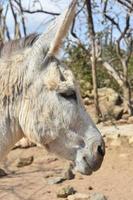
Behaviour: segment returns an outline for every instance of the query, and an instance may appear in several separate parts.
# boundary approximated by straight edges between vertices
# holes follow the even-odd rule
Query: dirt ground
[[[7,160],[4,162],[3,167],[8,174],[9,175],[0,179],[0,200],[57,200],[57,191],[64,187],[69,186],[73,186],[76,191],[82,193],[90,193],[99,192],[107,196],[109,200],[133,200],[133,148],[127,144],[123,144],[119,147],[112,147],[107,144],[106,153],[105,159],[102,166],[100,170],[94,173],[90,176],[84,176],[77,173],[75,179],[71,180],[67,180],[59,184],[55,184],[51,185],[48,183],[51,178],[61,176],[68,165],[68,162],[65,161],[58,158],[54,155],[50,155],[43,149],[38,147],[34,147],[27,149],[20,149],[12,150],[8,156]],[[28,156],[34,156],[34,161],[31,165],[19,168],[15,165],[20,157],[26,157]],[[90,186],[92,188],[90,191]]]

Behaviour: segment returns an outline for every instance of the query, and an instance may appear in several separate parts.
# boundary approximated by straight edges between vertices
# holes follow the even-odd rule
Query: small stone
[[[3,169],[0,169],[0,178],[8,175],[7,174]]]
[[[71,180],[75,178],[75,175],[72,170],[72,166],[70,165],[68,169],[64,172],[64,178],[67,180]]]
[[[32,164],[33,160],[34,162],[34,157],[32,156],[28,156],[30,157],[23,158],[19,158],[19,160],[16,166],[20,168],[21,167],[27,166]]]
[[[52,178],[48,180],[48,184],[50,185],[57,184],[61,183],[66,180],[64,177],[54,177],[56,178]]]
[[[35,144],[28,139],[29,138],[24,137],[19,141],[17,142],[13,148],[13,149],[20,148],[28,148],[36,146],[36,144]]]
[[[87,194],[80,193],[76,193],[76,194],[68,196],[68,198],[66,199],[71,200],[89,200],[89,195]]]
[[[66,187],[65,187],[58,191],[57,196],[59,198],[66,198],[70,195],[75,194],[76,191],[75,191],[73,187],[68,186]]]
[[[103,194],[99,193],[94,193],[90,196],[90,200],[107,200],[107,199]]]

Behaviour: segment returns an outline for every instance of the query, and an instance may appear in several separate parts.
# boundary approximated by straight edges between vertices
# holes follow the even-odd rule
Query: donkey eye
[[[75,91],[73,90],[69,91],[65,91],[64,93],[60,93],[60,96],[68,100],[74,99],[72,100],[77,100],[77,96]]]

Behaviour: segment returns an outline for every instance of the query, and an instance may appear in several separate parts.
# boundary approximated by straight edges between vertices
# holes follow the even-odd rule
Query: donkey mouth
[[[87,175],[91,175],[93,172],[94,171],[90,164],[88,162],[86,158],[87,157],[83,157],[83,159],[85,163],[85,173],[83,174]]]
[[[81,174],[86,175],[91,175],[91,174],[99,169],[101,165],[101,161],[100,163],[94,163],[96,162],[92,163],[88,162],[89,161],[85,158],[87,157],[83,157],[83,161],[81,165],[81,163],[78,163],[78,166],[76,162],[73,167],[74,167],[74,171],[80,172]]]
[[[74,161],[73,165],[73,169],[74,173],[78,172],[84,175],[91,175],[92,174],[94,170],[92,168],[89,164],[89,163],[84,160],[83,160],[82,164],[80,163],[75,163]]]
[[[103,158],[98,160],[98,161],[95,160],[92,162],[90,164],[86,157],[85,157],[83,158],[85,162],[88,167],[89,170],[93,172],[97,171],[101,166],[102,164]]]

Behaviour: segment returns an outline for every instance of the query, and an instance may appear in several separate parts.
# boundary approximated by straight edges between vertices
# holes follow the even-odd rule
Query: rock
[[[90,200],[107,200],[107,199],[103,194],[99,193],[94,193],[90,196]]]
[[[128,119],[128,123],[133,123],[133,116],[130,116]]]
[[[16,143],[13,149],[20,148],[29,148],[37,145],[35,144],[28,139],[29,138],[23,137],[21,140]]]
[[[54,177],[56,178],[52,178],[48,180],[48,184],[50,185],[57,184],[61,183],[66,180],[64,177]]]
[[[66,198],[70,195],[75,194],[76,191],[75,191],[73,187],[68,186],[66,187],[65,187],[58,191],[57,196],[59,198]]]
[[[126,113],[122,115],[122,119],[127,120],[128,120],[129,116],[129,114],[126,114]]]
[[[89,195],[87,194],[80,193],[76,193],[76,194],[68,196],[68,198],[66,199],[71,200],[89,200]]]
[[[118,102],[120,98],[119,94],[111,88],[107,88],[105,87],[103,88],[98,89],[99,103],[100,109],[102,114],[102,118],[106,120],[110,119],[114,117],[119,119],[121,116],[118,115],[121,114],[120,111],[118,113],[118,108],[116,111],[116,105],[119,109]],[[114,111],[115,108],[115,113]]]
[[[115,106],[112,112],[112,114],[116,121],[117,120],[118,120],[122,118],[123,112],[123,108],[118,106]]]
[[[0,169],[0,178],[8,175],[7,174],[3,169]]]
[[[64,172],[64,178],[67,180],[71,180],[75,178],[75,175],[72,170],[72,166],[70,165],[68,169]]]
[[[120,97],[118,93],[114,90],[112,88],[102,87],[104,88],[99,88],[98,91],[99,99],[108,101],[110,103],[113,105],[117,105],[120,103],[118,103],[120,99]]]
[[[18,167],[22,167],[26,166],[31,165],[34,160],[34,157],[32,156],[28,156],[30,157],[23,158],[19,158],[19,160],[16,166]]]

